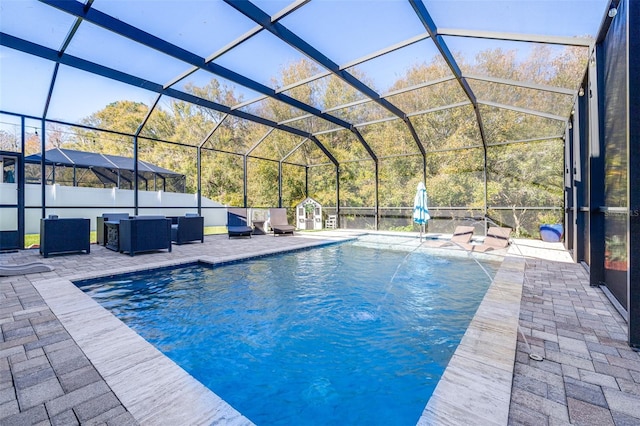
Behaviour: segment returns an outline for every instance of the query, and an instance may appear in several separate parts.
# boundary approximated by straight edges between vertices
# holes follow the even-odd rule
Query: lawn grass
[[[204,229],[204,235],[209,235],[226,234],[227,230],[226,226],[205,226]]]

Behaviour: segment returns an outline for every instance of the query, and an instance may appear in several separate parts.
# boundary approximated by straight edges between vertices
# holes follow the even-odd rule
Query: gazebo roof
[[[101,168],[113,170],[119,170],[134,171],[134,162],[132,158],[120,156],[81,151],[66,149],[55,148],[45,152],[45,164],[85,168]],[[172,171],[138,159],[138,172],[148,172],[157,174],[164,177],[175,176],[183,176],[180,174]],[[35,154],[24,158],[26,163],[41,163],[41,154]]]

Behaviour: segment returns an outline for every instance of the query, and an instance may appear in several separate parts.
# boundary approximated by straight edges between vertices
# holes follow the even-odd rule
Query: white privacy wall
[[[46,186],[46,195],[47,215],[57,215],[61,217],[79,217],[91,219],[91,229],[96,230],[96,218],[107,212],[118,212],[134,214],[134,209],[126,207],[134,205],[134,191],[113,188],[109,189],[62,186],[57,184]],[[180,216],[188,212],[197,213],[197,194],[170,193],[161,191],[138,191],[139,205],[139,215],[148,215]],[[225,206],[221,204],[203,197],[202,202],[202,215],[204,219],[205,226],[225,226],[227,218]],[[40,208],[25,208],[25,234],[39,233],[39,224],[42,212]],[[41,207],[41,185],[25,185],[25,207]],[[4,209],[0,214],[0,230],[17,229],[17,216],[13,209]],[[16,184],[0,183],[0,204],[13,204],[16,199]],[[174,206],[190,206],[192,207],[168,208]],[[73,207],[81,205],[89,207],[77,208]],[[213,209],[207,207],[219,207]]]

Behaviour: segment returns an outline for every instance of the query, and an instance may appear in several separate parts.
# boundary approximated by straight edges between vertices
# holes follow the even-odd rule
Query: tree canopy
[[[283,66],[273,82],[286,95],[355,125],[355,129],[345,129],[270,97],[248,104],[233,88],[222,85],[214,78],[203,87],[187,85],[185,91],[224,105],[241,105],[240,110],[313,133],[339,162],[340,207],[374,207],[376,200],[376,164],[361,141],[365,140],[378,159],[378,200],[380,208],[410,208],[417,183],[423,179],[423,160],[426,167],[426,183],[431,209],[465,208],[480,211],[493,209],[520,234],[534,233],[541,210],[532,214],[532,209],[563,206],[563,123],[552,115],[566,116],[573,104],[573,97],[552,88],[567,88],[583,73],[586,62],[584,53],[577,48],[552,49],[544,46],[533,49],[527,58],[520,58],[514,51],[488,50],[478,53],[473,63],[459,63],[478,100],[488,146],[483,146],[478,122],[468,98],[442,59],[415,64],[395,81],[386,100],[407,113],[418,140],[414,138],[407,124],[333,75],[317,77],[321,71],[313,62],[303,60]],[[77,127],[59,133],[66,136],[47,139],[68,148],[119,155],[133,155],[133,134],[138,134],[138,158],[186,175],[188,192],[196,192],[196,147],[202,148],[202,195],[228,205],[244,205],[244,180],[247,175],[247,205],[258,207],[275,206],[279,201],[279,161],[285,159],[282,169],[282,198],[285,206],[293,206],[308,194],[326,206],[336,206],[336,169],[313,140],[175,99],[165,99],[149,114],[149,105],[121,99],[83,119],[82,124],[116,133]],[[368,75],[354,66],[348,71],[366,84]],[[509,82],[527,82],[523,88]]]

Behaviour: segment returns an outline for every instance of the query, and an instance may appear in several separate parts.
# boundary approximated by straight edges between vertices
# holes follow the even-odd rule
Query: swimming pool
[[[257,424],[415,424],[483,296],[490,281],[473,260],[444,258],[422,253],[409,253],[370,249],[349,244],[338,245],[267,257],[211,268],[198,265],[77,284],[86,292],[204,384]],[[497,265],[483,265],[494,271]]]

